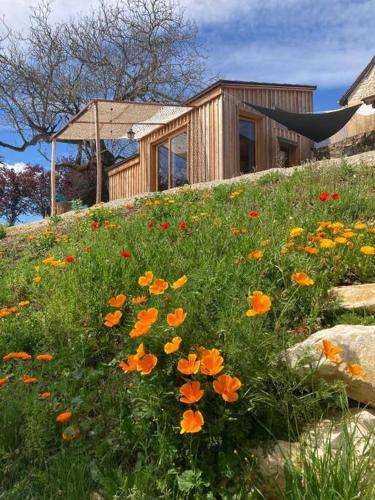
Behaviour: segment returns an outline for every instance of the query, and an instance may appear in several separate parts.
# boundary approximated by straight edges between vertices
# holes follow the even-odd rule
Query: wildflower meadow
[[[332,286],[373,281],[375,276],[375,170],[365,165],[353,167],[344,163],[326,170],[310,167],[286,177],[271,172],[253,183],[224,184],[207,191],[183,187],[172,195],[159,193],[114,210],[98,205],[85,214],[77,213],[74,222],[52,221],[47,231],[4,238],[0,243],[0,498],[13,499],[220,499],[265,498],[252,449],[260,443],[272,440],[296,441],[304,428],[322,420],[331,410],[345,411],[352,403],[347,400],[342,384],[317,381],[311,386],[284,364],[283,352],[315,331],[341,323],[375,324],[374,316],[365,311],[343,311],[329,294]],[[348,498],[346,482],[336,481],[328,496],[323,476],[306,461],[305,477],[317,495],[307,498]],[[333,363],[341,363],[340,348],[325,339],[320,346],[321,354]],[[374,487],[371,481],[357,483],[358,498],[373,499]],[[343,461],[326,473],[333,477],[351,474],[350,463]],[[292,482],[284,498],[303,498],[304,483]],[[367,377],[355,360],[344,367],[353,379]]]

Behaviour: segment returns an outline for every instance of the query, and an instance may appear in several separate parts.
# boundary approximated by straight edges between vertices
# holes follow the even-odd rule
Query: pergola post
[[[100,203],[102,196],[102,173],[101,152],[100,135],[99,124],[98,101],[95,101],[95,130],[96,152],[97,173],[96,192],[96,203]]]
[[[53,139],[51,145],[52,146],[51,153],[51,172],[50,176],[51,186],[51,216],[56,215],[56,141],[57,140]]]

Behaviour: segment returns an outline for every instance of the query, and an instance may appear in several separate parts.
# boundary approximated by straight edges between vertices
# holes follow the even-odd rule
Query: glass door
[[[239,130],[240,136],[239,140],[240,146],[240,172],[244,174],[254,172],[256,167],[256,159],[255,126],[255,122],[251,120],[241,118],[239,124]]]
[[[177,135],[171,137],[161,144],[158,145],[156,149],[157,159],[157,171],[158,185],[157,187],[159,191],[174,187],[181,186],[188,183],[188,159],[187,136],[187,132],[185,131]]]

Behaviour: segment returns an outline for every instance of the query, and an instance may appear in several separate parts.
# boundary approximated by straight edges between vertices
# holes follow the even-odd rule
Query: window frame
[[[264,121],[262,116],[258,114],[253,113],[243,109],[239,109],[238,118],[238,133],[237,140],[238,144],[237,148],[238,152],[238,164],[237,166],[239,174],[241,172],[240,167],[240,133],[239,135],[240,120],[245,120],[254,122],[255,128],[255,167],[254,172],[256,172],[263,169],[264,157],[264,138],[263,125]]]

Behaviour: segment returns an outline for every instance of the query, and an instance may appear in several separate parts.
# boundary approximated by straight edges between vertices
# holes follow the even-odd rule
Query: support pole
[[[52,145],[51,156],[51,173],[50,177],[51,183],[51,216],[56,215],[56,140],[52,140],[51,147]]]
[[[100,203],[102,196],[102,174],[101,151],[100,137],[99,124],[98,102],[95,101],[95,129],[96,151],[97,174],[96,193],[96,203]]]

